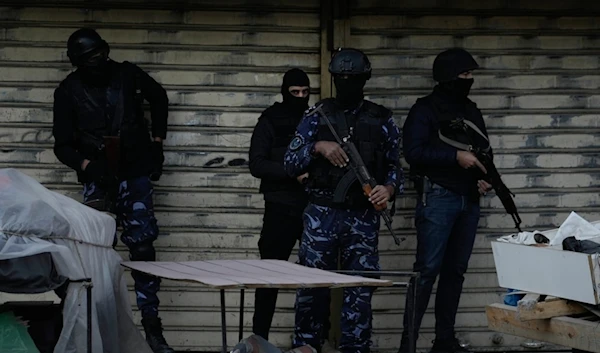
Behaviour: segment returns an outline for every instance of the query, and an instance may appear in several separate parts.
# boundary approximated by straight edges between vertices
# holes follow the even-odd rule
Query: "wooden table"
[[[220,290],[221,302],[222,352],[227,352],[227,346],[225,308],[225,289],[240,289],[240,305],[239,340],[243,339],[244,290],[260,288],[283,288],[290,289],[323,287],[328,288],[356,287],[361,286],[383,287],[398,286],[398,284],[391,281],[362,277],[355,275],[345,274],[305,267],[291,262],[278,260],[214,260],[210,261],[170,262],[123,262],[122,266],[158,277],[174,280],[197,282],[212,288]],[[406,272],[389,272],[383,271],[371,272],[367,271],[355,274],[368,275],[410,275],[414,277],[414,273]]]

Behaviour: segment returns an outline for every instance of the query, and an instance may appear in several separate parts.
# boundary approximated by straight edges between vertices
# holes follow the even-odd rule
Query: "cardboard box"
[[[539,294],[543,294],[595,305],[600,304],[600,259],[599,254],[587,254],[561,250],[563,246],[545,247],[509,243],[496,240],[491,242],[496,267],[499,285],[504,288],[515,289]],[[552,236],[557,230],[551,230],[541,233]]]

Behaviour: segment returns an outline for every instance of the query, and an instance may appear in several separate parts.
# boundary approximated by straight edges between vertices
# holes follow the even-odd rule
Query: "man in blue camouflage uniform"
[[[317,104],[329,119],[340,138],[348,137],[354,142],[369,171],[379,183],[367,199],[348,165],[348,155],[336,141],[324,118],[313,108],[308,110],[301,121],[285,155],[284,165],[289,176],[298,176],[308,172],[309,203],[304,214],[304,230],[299,252],[299,262],[305,266],[329,270],[337,270],[338,256],[340,252],[342,269],[362,271],[379,270],[378,241],[380,217],[372,205],[385,203],[395,198],[403,189],[403,177],[399,162],[400,133],[390,110],[364,99],[363,88],[371,74],[371,65],[365,54],[355,49],[342,49],[335,54],[330,63],[329,70],[333,75],[337,93],[336,98],[325,99]],[[344,289],[341,320],[342,335],[339,348],[342,353],[369,353],[371,344],[372,319],[371,300],[374,289],[365,286]],[[323,339],[323,324],[328,311],[328,289],[299,289],[296,300],[295,337],[293,343],[295,347],[308,344],[320,350]]]
[[[54,95],[54,117],[53,134],[55,139],[54,152],[60,161],[75,170],[84,188],[84,203],[98,209],[115,213],[119,224],[123,229],[121,240],[129,248],[131,261],[155,261],[155,250],[153,244],[158,235],[157,221],[154,215],[152,196],[153,190],[152,181],[157,181],[162,173],[162,165],[164,160],[162,142],[167,137],[168,97],[162,86],[137,66],[128,62],[118,63],[109,59],[109,45],[92,29],[84,28],[76,31],[69,37],[67,55],[77,69],[61,82]],[[132,270],[138,307],[141,312],[147,342],[155,353],[174,353],[163,338],[161,321],[158,315],[160,279]],[[142,109],[143,100],[150,102],[152,139]]]

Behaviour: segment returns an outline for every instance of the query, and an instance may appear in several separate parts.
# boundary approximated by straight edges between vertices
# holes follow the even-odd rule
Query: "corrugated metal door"
[[[44,2],[44,7],[27,6],[27,0],[0,9],[0,105],[3,111],[0,126],[0,167],[17,167],[53,189],[81,200],[80,189],[73,172],[59,163],[53,154],[51,129],[53,90],[71,70],[65,47],[68,36],[79,26],[93,26],[111,44],[111,56],[118,61],[127,60],[138,64],[166,87],[170,102],[169,132],[166,142],[166,170],[156,189],[156,210],[162,235],[157,242],[158,260],[192,260],[258,257],[256,244],[262,221],[263,201],[257,190],[259,181],[250,175],[247,168],[247,153],[252,129],[261,111],[277,100],[283,72],[292,67],[300,67],[309,72],[313,88],[312,103],[319,99],[320,50],[319,1],[273,1],[187,2],[183,11],[169,1],[144,3],[140,1],[91,3],[86,1]],[[167,340],[178,350],[220,351],[221,336],[218,293],[195,285],[164,281],[160,292],[161,310]],[[277,315],[272,341],[284,346],[290,346],[293,292],[282,298],[284,315]],[[232,309],[228,315],[230,345],[237,341],[237,312]],[[252,307],[246,316],[246,327],[250,331]],[[228,304],[237,304],[239,296],[227,296]],[[253,295],[246,295],[246,305],[253,304]]]
[[[370,57],[374,68],[374,78],[367,83],[368,97],[395,110],[400,125],[416,99],[429,93],[434,84],[431,78],[431,67],[436,54],[447,48],[460,45],[471,51],[484,69],[477,71],[471,97],[483,111],[496,153],[495,160],[505,182],[515,194],[525,230],[545,229],[558,226],[572,210],[591,220],[598,219],[598,178],[597,155],[599,148],[600,79],[598,75],[600,47],[597,16],[600,3],[586,3],[586,9],[575,8],[584,2],[544,1],[378,1],[352,1],[351,22],[352,45],[364,49]],[[479,349],[519,349],[524,339],[495,334],[487,329],[484,305],[501,301],[503,290],[498,288],[489,240],[514,231],[512,219],[506,215],[498,197],[486,197],[479,231],[466,280],[456,324],[460,338]],[[380,242],[384,267],[409,270],[413,264],[416,245],[413,227],[414,190],[410,187],[395,223],[409,238],[398,250],[389,239]],[[389,350],[397,348],[401,325],[400,319],[405,300],[387,298],[375,301],[375,342],[380,349]],[[419,348],[429,347],[434,337],[433,298],[424,319]],[[378,291],[379,296],[388,291]]]

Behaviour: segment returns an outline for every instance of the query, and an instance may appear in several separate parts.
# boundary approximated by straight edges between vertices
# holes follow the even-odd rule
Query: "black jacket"
[[[300,215],[307,204],[308,197],[304,187],[294,178],[288,176],[283,167],[283,158],[286,150],[295,133],[296,128],[302,117],[302,113],[294,114],[283,103],[275,103],[261,114],[253,132],[249,153],[249,166],[251,174],[255,177],[261,179],[260,191],[264,196],[265,202],[279,204],[287,208],[289,214]]]
[[[128,62],[118,63],[111,61],[109,65],[109,75],[104,82],[93,83],[84,79],[79,69],[68,75],[54,92],[53,122],[54,152],[59,160],[77,172],[80,182],[85,182],[90,179],[81,171],[81,165],[84,159],[94,160],[100,157],[82,145],[80,136],[82,131],[100,137],[108,132],[119,106],[123,114],[121,136],[121,158],[120,171],[122,180],[147,175],[151,171],[152,163],[150,152],[151,139],[148,129],[148,122],[143,116],[141,102],[136,100],[135,90],[138,85],[144,99],[150,103],[151,113],[151,127],[152,137],[166,138],[168,110],[168,99],[165,89],[151,77],[137,66]],[[122,92],[122,104],[117,103]]]
[[[406,161],[410,164],[411,174],[414,178],[417,175],[426,176],[433,182],[459,194],[468,196],[474,200],[479,198],[477,182],[481,177],[481,173],[476,169],[465,169],[460,166],[456,158],[457,154],[457,149],[439,140],[438,132],[440,125],[439,121],[443,118],[461,116],[473,122],[487,137],[487,132],[482,115],[475,103],[467,99],[461,103],[454,103],[438,89],[428,96],[418,100],[416,104],[411,108],[403,128],[403,150]]]

